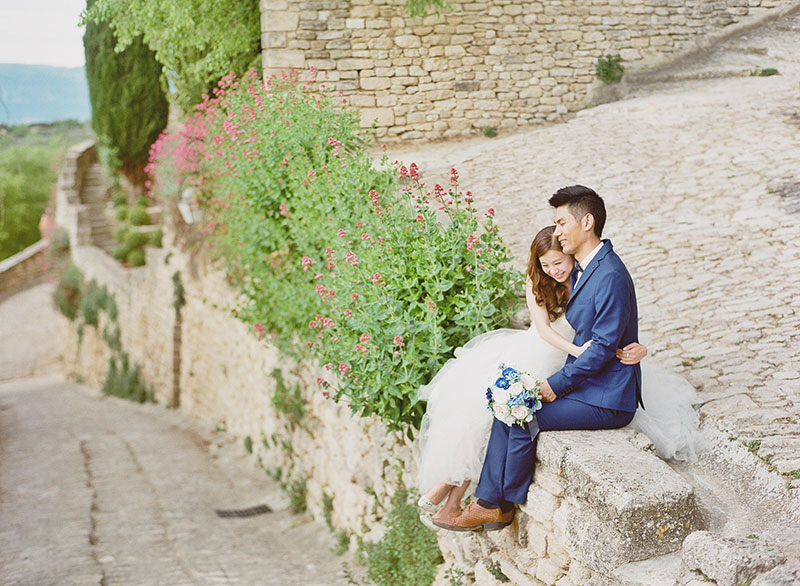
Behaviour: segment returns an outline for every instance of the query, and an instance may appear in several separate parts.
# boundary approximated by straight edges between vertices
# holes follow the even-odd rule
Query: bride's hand
[[[588,349],[592,342],[591,338],[581,346],[580,347],[579,346],[577,351],[576,358],[582,354],[586,349]]]
[[[643,345],[636,342],[624,346],[626,347],[617,350],[616,356],[624,365],[634,365],[640,362],[647,354],[647,348]]]

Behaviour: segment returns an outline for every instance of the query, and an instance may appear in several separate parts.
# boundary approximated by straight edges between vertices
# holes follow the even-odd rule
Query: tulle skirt
[[[420,389],[420,398],[429,401],[420,432],[419,490],[423,495],[441,481],[456,485],[466,480],[476,480],[480,475],[493,418],[487,409],[486,390],[497,377],[500,362],[527,372],[542,381],[563,366],[566,355],[540,338],[534,327],[527,330],[499,329],[477,336],[455,352],[455,358],[448,361],[430,383]],[[702,438],[693,404],[696,400],[695,389],[682,377],[668,371],[650,359],[642,361],[643,395],[645,410],[639,409],[629,426],[649,436],[659,456],[666,459],[693,459],[702,446]],[[552,326],[569,340],[572,336],[571,329],[562,315]]]

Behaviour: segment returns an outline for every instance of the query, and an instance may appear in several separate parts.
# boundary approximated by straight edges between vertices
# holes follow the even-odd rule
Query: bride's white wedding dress
[[[418,483],[421,494],[425,494],[440,481],[458,484],[465,480],[476,480],[480,475],[493,417],[488,411],[485,391],[498,376],[498,366],[501,362],[527,372],[542,381],[564,365],[566,354],[540,338],[534,325],[527,330],[499,329],[477,336],[455,351],[455,357],[447,362],[428,385],[420,387],[420,398],[429,401],[420,432],[420,457]],[[697,415],[692,406],[696,391],[684,378],[668,371],[653,361],[644,360],[642,366],[644,412],[640,407],[630,426],[646,434],[654,442],[658,454],[664,458],[693,459],[701,444]],[[574,331],[563,315],[551,324],[554,330],[569,340],[573,339]]]

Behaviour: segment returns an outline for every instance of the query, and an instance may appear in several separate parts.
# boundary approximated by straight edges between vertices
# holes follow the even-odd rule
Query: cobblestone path
[[[429,185],[445,181],[451,164],[459,169],[462,188],[472,190],[482,208],[495,207],[498,224],[522,269],[529,242],[538,229],[553,222],[547,199],[557,188],[578,183],[594,187],[606,200],[609,218],[604,233],[629,267],[637,286],[643,338],[657,359],[686,375],[700,391],[703,415],[721,430],[743,441],[761,440],[759,454],[784,473],[800,469],[800,221],[800,15],[795,14],[753,33],[732,39],[699,64],[682,65],[685,76],[726,75],[759,62],[762,67],[777,67],[782,75],[672,81],[644,87],[625,100],[582,111],[566,123],[495,139],[388,148],[389,158],[418,163]],[[671,73],[680,78],[681,67]]]
[[[241,444],[232,444],[225,434],[209,433],[184,419],[183,414],[155,405],[140,405],[102,395],[84,386],[65,382],[56,375],[0,382],[0,584],[5,586],[90,585],[116,586],[191,585],[325,585],[346,584],[340,560],[330,550],[333,540],[326,528],[304,516],[291,515],[282,491],[244,457]],[[241,509],[267,503],[274,512],[247,518],[218,518],[214,509]]]

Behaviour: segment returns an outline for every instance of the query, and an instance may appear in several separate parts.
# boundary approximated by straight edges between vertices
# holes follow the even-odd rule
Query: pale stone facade
[[[592,103],[593,91],[603,85],[594,77],[598,57],[619,54],[627,72],[642,71],[684,54],[773,9],[791,6],[791,0],[623,0],[619,2],[492,0],[452,2],[452,12],[420,18],[406,17],[403,0],[261,0],[263,63],[266,76],[284,70],[314,68],[323,73],[362,114],[363,127],[376,123],[376,137],[382,141],[444,138],[471,134],[486,129],[511,129],[544,121],[555,121]]]

